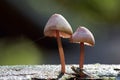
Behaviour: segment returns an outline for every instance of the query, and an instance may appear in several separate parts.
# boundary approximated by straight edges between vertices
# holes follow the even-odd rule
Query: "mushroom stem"
[[[80,45],[80,61],[79,65],[80,69],[83,69],[84,59],[84,42],[81,42]]]
[[[59,31],[57,29],[56,32],[57,42],[58,44],[59,52],[61,65],[61,72],[64,73],[65,73],[65,62],[64,53],[62,45],[60,36],[59,35]]]

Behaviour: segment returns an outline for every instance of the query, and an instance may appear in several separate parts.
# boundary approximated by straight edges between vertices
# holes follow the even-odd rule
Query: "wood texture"
[[[37,80],[37,79],[39,80],[44,79],[48,80],[53,79],[58,79],[62,80],[60,79],[64,80],[68,79],[72,77],[75,77],[70,73],[74,73],[71,68],[72,66],[77,67],[79,67],[79,65],[74,65],[74,64],[72,65],[66,65],[66,74],[62,74],[60,73],[61,69],[60,65],[23,65],[7,66],[0,66],[0,80],[8,80],[6,79],[11,80]],[[111,65],[95,64],[87,64],[89,65],[84,65],[84,68],[87,73],[100,78],[110,77],[113,78],[114,76],[114,79],[119,80],[120,78],[119,79],[120,73],[120,65]]]

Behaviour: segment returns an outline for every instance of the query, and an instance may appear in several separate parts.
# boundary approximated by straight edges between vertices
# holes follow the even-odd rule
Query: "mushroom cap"
[[[67,21],[62,15],[58,14],[53,14],[49,19],[45,27],[44,31],[44,35],[47,36],[52,37],[56,37],[56,31],[59,31],[60,37],[66,38],[70,38],[70,36],[71,36],[73,32],[71,27],[69,23]]]
[[[84,42],[85,45],[93,46],[95,43],[94,36],[93,35],[87,28],[83,27],[78,27],[78,28],[72,36],[72,42],[77,43]]]

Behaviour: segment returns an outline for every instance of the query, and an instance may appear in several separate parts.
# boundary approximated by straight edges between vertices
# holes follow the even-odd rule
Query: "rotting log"
[[[60,67],[62,66],[58,65],[16,65],[12,66],[14,65],[10,66],[0,66],[0,80],[44,80],[42,79],[47,80],[52,80],[50,79],[54,80],[52,79],[57,80],[55,79],[60,80],[66,80],[66,79],[68,80],[74,78],[72,77],[76,77],[72,74],[75,72],[71,69],[72,66],[77,67],[79,67],[79,65],[76,65],[72,64],[70,65],[66,65],[66,72],[65,74],[61,74],[60,71],[61,68]],[[112,64],[114,65],[97,64],[88,64],[84,65],[84,70],[89,74],[98,78],[108,80],[120,80],[120,65],[116,65]]]

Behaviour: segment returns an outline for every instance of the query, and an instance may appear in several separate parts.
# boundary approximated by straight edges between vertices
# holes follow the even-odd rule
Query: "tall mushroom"
[[[61,64],[61,72],[64,73],[65,73],[65,62],[64,53],[61,41],[61,38],[59,37],[66,38],[70,38],[73,32],[71,27],[69,23],[67,21],[62,15],[58,14],[53,14],[49,19],[44,29],[44,35],[49,37],[53,37],[57,38],[57,40],[59,52]]]
[[[84,45],[93,46],[95,43],[94,36],[93,35],[87,28],[83,27],[78,27],[78,28],[72,36],[72,42],[75,43],[80,43],[80,59],[79,68],[82,69],[83,69],[84,59]]]

